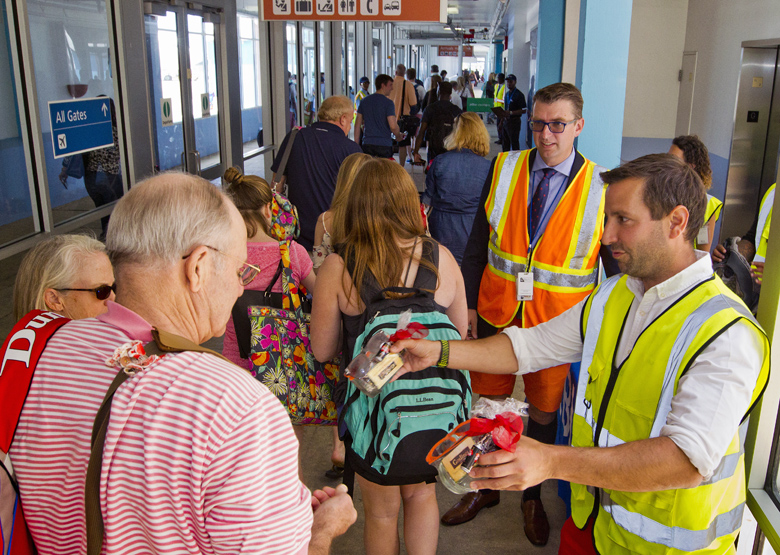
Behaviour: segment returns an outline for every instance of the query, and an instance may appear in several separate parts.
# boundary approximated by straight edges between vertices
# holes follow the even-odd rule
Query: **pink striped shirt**
[[[238,553],[305,553],[311,534],[312,517],[309,492],[297,477],[297,444],[287,414],[274,396],[244,371],[210,354],[187,352],[170,355],[126,381],[114,396],[101,469],[101,507],[105,528],[104,553],[164,553],[187,554]],[[39,362],[10,453],[18,479],[25,515],[40,554],[82,554],[86,552],[84,487],[93,419],[117,370],[104,364],[117,347],[132,340],[150,341],[150,325],[130,310],[109,301],[109,312],[97,318],[68,323],[50,340]]]

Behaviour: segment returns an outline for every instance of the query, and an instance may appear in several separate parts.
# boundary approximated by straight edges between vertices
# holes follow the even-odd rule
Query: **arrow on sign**
[[[103,113],[104,118],[106,116],[108,109],[106,104],[104,102],[101,109]]]

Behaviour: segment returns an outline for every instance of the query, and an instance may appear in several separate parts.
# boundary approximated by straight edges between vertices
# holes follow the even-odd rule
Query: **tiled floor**
[[[543,555],[558,553],[558,534],[565,518],[565,506],[557,495],[557,482],[544,483],[542,496],[552,527],[551,537],[547,546],[539,548],[531,546],[522,531],[521,492],[503,492],[500,505],[482,511],[474,520],[456,527],[440,526],[438,552],[442,554],[494,555],[508,553],[523,553]],[[327,485],[335,487],[336,483],[325,478],[324,471],[330,468],[330,429],[321,427],[308,427],[304,429],[301,447],[304,482],[313,489]],[[12,311],[12,293],[16,272],[23,254],[3,260],[0,264],[0,322],[0,333],[4,338],[13,326]],[[355,504],[358,511],[358,520],[345,535],[337,539],[331,552],[335,555],[363,553],[363,521],[361,494],[358,487],[355,497]],[[440,511],[443,515],[460,497],[450,492],[438,483],[437,495]],[[424,188],[423,168],[406,165],[406,169],[410,172],[419,190]],[[214,338],[206,345],[217,350],[221,350],[222,338]],[[522,399],[522,380],[518,380],[515,397]],[[97,236],[100,232],[99,223],[95,223],[89,231]],[[492,144],[491,158],[498,152],[498,145]],[[495,126],[489,126],[490,131],[495,134]],[[403,547],[401,553],[407,553]]]

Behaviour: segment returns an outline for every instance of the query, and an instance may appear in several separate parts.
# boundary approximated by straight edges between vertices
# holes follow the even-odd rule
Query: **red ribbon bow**
[[[468,436],[475,436],[490,433],[495,444],[505,451],[514,452],[523,430],[523,422],[521,416],[515,413],[506,412],[498,415],[493,419],[479,418],[470,418],[470,427],[467,433]]]
[[[402,329],[398,330],[389,337],[390,342],[395,342],[404,339],[424,339],[428,334],[428,329],[423,324],[416,322],[411,322],[409,325]]]

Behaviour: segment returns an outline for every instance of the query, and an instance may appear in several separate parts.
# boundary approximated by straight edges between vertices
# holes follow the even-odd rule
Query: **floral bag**
[[[298,287],[295,283],[290,265],[289,242],[281,242],[280,247],[283,266],[282,277],[283,295],[282,308],[270,306],[249,306],[247,310],[251,324],[250,351],[249,359],[252,363],[252,375],[272,392],[286,408],[294,425],[336,425],[337,415],[333,395],[339,374],[339,360],[333,360],[323,364],[316,361],[311,351],[309,336],[310,315],[303,312]]]
[[[296,207],[283,195],[274,191],[271,209],[272,213],[271,224],[269,235],[279,241],[285,241],[297,239],[300,234],[300,224]]]

